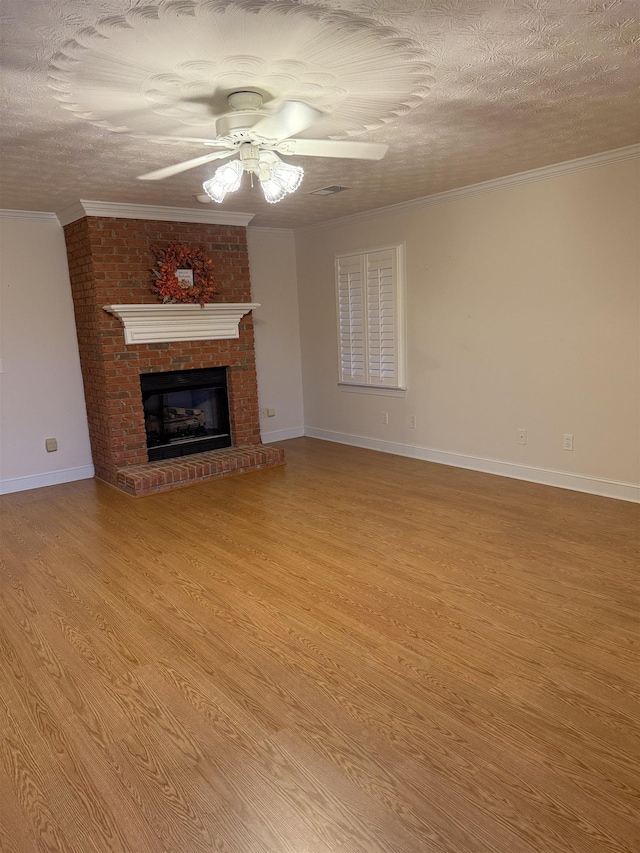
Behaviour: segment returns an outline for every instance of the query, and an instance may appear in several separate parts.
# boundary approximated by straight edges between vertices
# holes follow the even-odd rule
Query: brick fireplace
[[[134,495],[148,494],[193,482],[284,463],[283,450],[261,445],[252,314],[240,319],[238,339],[183,341],[135,344],[126,344],[121,321],[103,309],[105,305],[130,304],[158,304],[158,298],[151,290],[151,270],[156,263],[151,247],[166,248],[170,242],[179,242],[202,246],[213,261],[214,278],[219,291],[215,302],[248,303],[252,302],[245,226],[116,218],[108,216],[85,216],[64,226],[95,476]],[[214,368],[226,367],[232,447],[149,463],[140,378],[141,374]]]

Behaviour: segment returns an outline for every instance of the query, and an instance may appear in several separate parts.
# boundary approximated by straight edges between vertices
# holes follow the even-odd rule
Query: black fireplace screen
[[[181,456],[231,446],[230,423],[227,390],[226,367],[144,374],[140,376],[147,440],[148,456],[150,461]]]

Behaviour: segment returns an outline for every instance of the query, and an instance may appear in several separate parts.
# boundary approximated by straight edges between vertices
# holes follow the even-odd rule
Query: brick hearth
[[[137,220],[89,215],[66,226],[65,233],[93,459],[96,476],[132,494],[143,494],[213,477],[284,463],[283,452],[261,446],[252,315],[248,314],[240,322],[239,339],[125,345],[122,323],[103,309],[105,305],[132,303],[158,304],[157,296],[151,290],[151,271],[156,261],[150,247],[164,248],[173,241],[202,246],[213,261],[213,274],[219,291],[214,301],[241,303],[252,302],[245,227],[236,226]],[[226,366],[233,448],[149,464],[139,374],[220,366]]]
[[[182,485],[235,475],[250,470],[255,470],[284,464],[284,454],[283,449],[261,445],[227,448],[169,460],[161,460],[137,466],[132,466],[118,470],[117,485],[124,491],[135,496],[146,495],[167,490]]]

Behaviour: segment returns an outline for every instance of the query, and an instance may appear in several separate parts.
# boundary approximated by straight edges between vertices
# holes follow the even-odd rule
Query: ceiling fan
[[[257,176],[267,201],[273,203],[280,201],[287,194],[298,188],[303,176],[303,168],[281,161],[279,154],[379,160],[384,156],[388,148],[386,144],[364,142],[292,138],[310,127],[322,117],[322,113],[302,102],[286,101],[276,113],[271,114],[262,109],[264,97],[257,92],[244,90],[231,93],[227,99],[230,110],[216,120],[216,139],[206,139],[190,137],[166,137],[172,141],[194,142],[215,150],[201,156],[138,176],[140,180],[160,180],[219,159],[237,158],[215,170],[214,177],[203,184],[203,188],[211,200],[221,203],[226,195],[239,189],[244,171]]]

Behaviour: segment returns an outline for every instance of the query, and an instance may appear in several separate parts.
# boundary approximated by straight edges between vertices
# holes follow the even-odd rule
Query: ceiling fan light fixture
[[[304,168],[285,163],[271,150],[260,150],[259,146],[244,144],[240,149],[239,157],[220,166],[215,172],[213,177],[202,185],[208,197],[219,203],[223,201],[227,194],[236,191],[240,188],[242,176],[245,171],[257,176],[267,202],[276,203],[280,201],[288,194],[293,192],[299,187],[304,175]]]
[[[209,197],[220,204],[229,192],[234,192],[239,189],[244,170],[242,165],[238,160],[234,160],[219,167],[214,174],[213,178],[203,183],[203,188]]]

